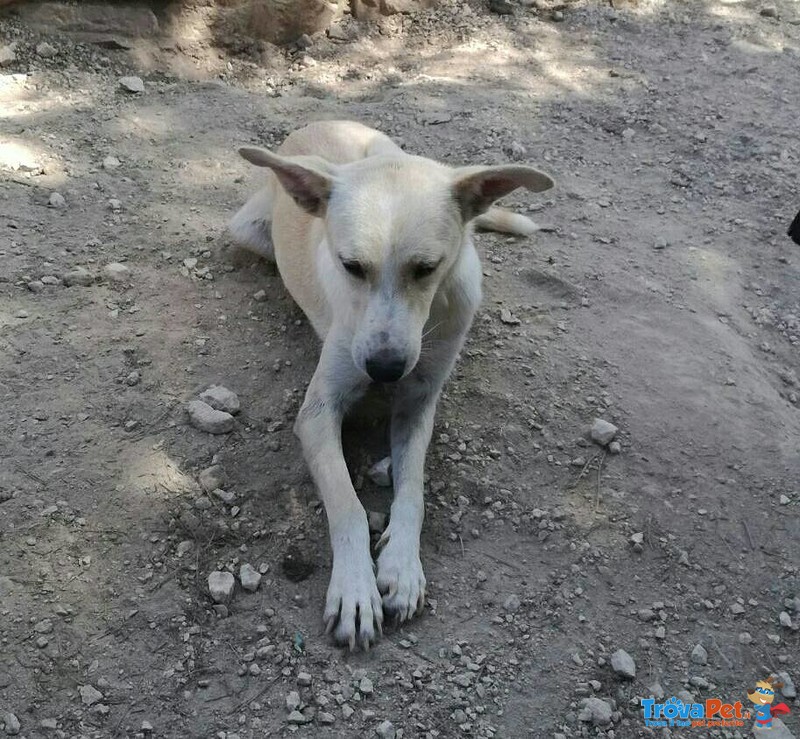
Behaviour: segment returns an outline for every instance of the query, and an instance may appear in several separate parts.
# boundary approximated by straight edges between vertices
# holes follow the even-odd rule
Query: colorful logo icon
[[[791,711],[785,703],[774,704],[776,689],[783,688],[783,684],[771,676],[764,680],[756,682],[755,689],[747,694],[748,698],[754,705],[755,726],[756,730],[772,730],[774,716],[785,715]]]

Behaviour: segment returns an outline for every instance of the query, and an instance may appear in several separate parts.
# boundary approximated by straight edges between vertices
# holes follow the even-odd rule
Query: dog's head
[[[533,168],[517,165],[453,169],[427,159],[408,156],[395,157],[375,156],[342,165],[334,165],[319,157],[305,156],[282,157],[260,148],[242,148],[239,153],[253,164],[270,168],[297,205],[311,215],[324,220],[327,248],[320,271],[328,297],[336,304],[337,320],[345,321],[352,336],[351,352],[355,365],[375,382],[395,382],[412,371],[420,356],[424,328],[429,318],[433,299],[442,283],[450,276],[464,244],[469,222],[487,210],[494,201],[522,186],[537,193],[553,186],[551,178]]]

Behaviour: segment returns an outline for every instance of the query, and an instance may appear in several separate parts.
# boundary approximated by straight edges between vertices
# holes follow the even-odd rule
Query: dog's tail
[[[263,257],[271,261],[275,260],[271,231],[273,192],[274,183],[270,179],[269,183],[249,199],[245,205],[235,214],[230,223],[228,229],[233,239],[239,244],[253,251]]]
[[[474,219],[475,226],[479,229],[525,236],[532,234],[539,230],[539,226],[533,221],[525,216],[518,214],[493,206],[485,213]]]

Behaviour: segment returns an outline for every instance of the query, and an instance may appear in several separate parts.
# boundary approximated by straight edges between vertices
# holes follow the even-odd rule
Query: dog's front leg
[[[424,514],[423,488],[425,459],[433,428],[436,407],[441,390],[463,341],[463,335],[454,339],[440,341],[435,351],[419,363],[418,367],[397,387],[393,400],[391,427],[391,444],[394,496],[389,523],[379,543],[382,548],[378,560],[378,586],[383,596],[384,610],[403,621],[421,612],[424,605],[426,582],[420,558],[420,535]]]
[[[319,364],[310,384],[295,425],[295,432],[301,441],[305,458],[323,501],[328,520],[333,558],[332,573],[327,593],[324,617],[328,632],[333,632],[337,641],[348,644],[352,650],[357,642],[366,647],[376,640],[382,624],[382,602],[377,589],[370,549],[369,531],[366,514],[356,495],[344,459],[341,440],[341,422],[346,409],[362,394],[367,383],[354,366],[348,350],[329,335],[323,348]]]

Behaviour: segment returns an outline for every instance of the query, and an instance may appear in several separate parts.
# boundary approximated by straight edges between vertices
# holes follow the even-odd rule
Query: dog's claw
[[[362,566],[358,567],[356,563],[348,563],[348,567],[338,568],[335,563],[327,595],[326,606],[323,618],[326,624],[326,634],[333,634],[333,638],[338,644],[347,645],[352,652],[359,646],[367,648],[377,640],[377,635],[382,633],[381,629],[383,614],[381,597],[376,585],[372,561],[366,553]]]

